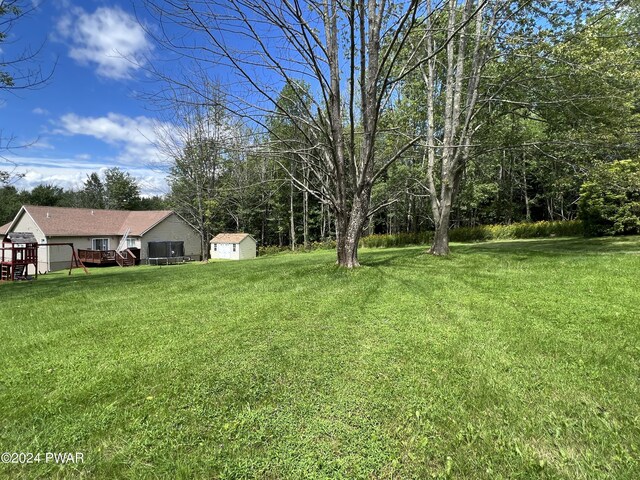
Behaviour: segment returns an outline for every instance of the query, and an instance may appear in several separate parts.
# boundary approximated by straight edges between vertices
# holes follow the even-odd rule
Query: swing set
[[[39,247],[63,246],[69,246],[71,249],[71,258],[69,271],[70,276],[73,268],[83,268],[86,274],[90,273],[79,258],[75,249],[73,243],[56,243],[38,244],[34,235],[30,232],[10,232],[4,236],[0,250],[0,281],[32,280],[38,276],[38,251]],[[33,266],[34,276],[29,276],[29,266]]]

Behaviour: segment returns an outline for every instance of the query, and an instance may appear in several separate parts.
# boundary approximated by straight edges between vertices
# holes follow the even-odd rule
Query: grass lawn
[[[454,245],[451,258],[433,258],[418,248],[361,251],[362,268],[352,272],[335,268],[333,251],[265,257],[245,262],[220,262],[179,266],[93,269],[88,277],[80,270],[46,275],[33,282],[0,285],[0,452],[83,452],[84,464],[62,466],[54,464],[0,465],[0,476],[7,478],[261,478],[491,478],[639,479],[640,469],[640,237],[606,239],[557,239]]]

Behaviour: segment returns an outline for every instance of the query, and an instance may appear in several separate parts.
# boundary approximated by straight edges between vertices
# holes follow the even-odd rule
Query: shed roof
[[[244,233],[220,233],[213,238],[210,243],[239,243],[245,239],[245,238],[249,237],[253,239],[250,234]]]
[[[1,226],[0,227],[0,235],[4,235],[7,231],[12,222],[10,222]]]
[[[46,236],[68,236],[123,235],[129,227],[131,236],[141,236],[153,227],[172,214],[171,210],[151,211],[130,211],[35,206],[23,206],[23,210],[30,215]]]

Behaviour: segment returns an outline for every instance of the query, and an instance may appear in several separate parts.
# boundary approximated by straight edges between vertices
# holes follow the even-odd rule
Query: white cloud
[[[145,31],[133,16],[118,7],[99,7],[94,13],[89,13],[81,8],[77,7],[70,9],[69,13],[60,18],[57,24],[57,31],[60,37],[69,43],[69,56],[83,65],[95,65],[97,74],[103,77],[119,80],[128,78],[145,63],[145,55],[152,50],[152,45],[147,36]]]
[[[152,119],[144,116],[132,117],[114,113],[110,113],[102,117],[84,117],[71,113],[60,117],[59,129],[53,133],[68,135],[83,135],[90,136],[109,144],[120,148],[121,152],[117,158],[120,163],[132,165],[146,165],[157,164],[162,160],[157,148],[157,132],[160,124]]]
[[[43,108],[37,107],[32,110],[32,114],[33,113],[37,115],[45,115],[43,116],[49,115],[50,112],[47,110]]]
[[[14,184],[16,188],[29,190],[40,184],[50,184],[62,187],[66,189],[78,189],[82,188],[87,175],[93,172],[102,172],[107,168],[118,166],[123,170],[129,172],[137,181],[143,196],[161,195],[167,193],[168,189],[164,174],[158,173],[143,167],[135,168],[103,162],[89,162],[83,159],[71,158],[55,158],[21,157],[15,156],[8,159],[11,163],[12,169],[15,165],[14,173],[23,173],[25,176]]]

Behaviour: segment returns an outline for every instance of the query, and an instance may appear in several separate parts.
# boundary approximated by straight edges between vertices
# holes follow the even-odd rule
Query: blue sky
[[[23,147],[1,152],[0,169],[9,169],[8,161],[15,163],[16,171],[27,174],[15,186],[28,189],[42,182],[69,188],[80,188],[88,173],[117,165],[137,178],[145,195],[162,194],[167,191],[164,172],[150,166],[163,161],[156,147],[156,113],[142,102],[136,92],[149,89],[150,78],[144,67],[148,58],[158,58],[159,52],[134,15],[131,2],[83,0],[46,0],[14,26],[7,42],[0,44],[0,54],[10,59],[26,47],[37,48],[45,42],[38,58],[44,72],[55,66],[52,79],[42,89],[0,92],[0,128],[4,145],[8,137],[13,136],[13,145]]]

